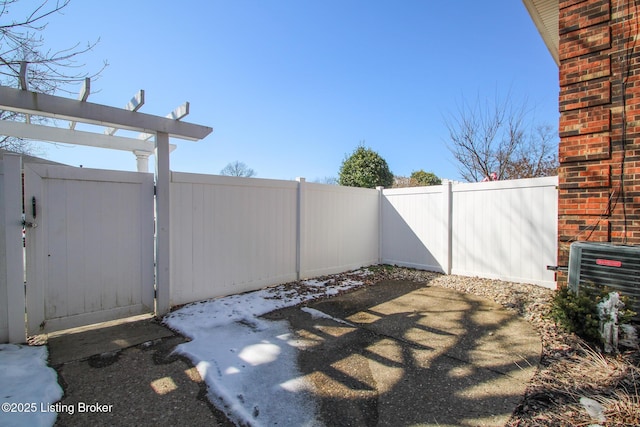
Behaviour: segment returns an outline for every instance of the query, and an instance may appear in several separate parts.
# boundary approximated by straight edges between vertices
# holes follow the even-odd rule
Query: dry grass
[[[529,386],[522,404],[515,411],[509,426],[581,426],[598,425],[598,420],[591,417],[580,402],[583,397],[595,400],[603,406],[604,422],[600,425],[609,426],[640,426],[640,354],[637,350],[617,355],[607,355],[590,348],[585,343],[580,343],[558,355],[546,359]]]
[[[615,356],[608,356],[581,345],[576,354],[556,362],[541,370],[529,389],[525,401],[529,401],[528,408],[533,410],[516,412],[510,426],[554,426],[559,425],[586,426],[597,423],[588,414],[580,402],[581,397],[587,397],[600,403],[604,407],[605,426],[640,426],[640,398],[639,393],[640,368],[634,362],[631,354]]]
[[[630,375],[637,369],[623,357],[613,357],[607,356],[586,346],[580,346],[577,352],[566,359],[558,361],[543,375],[545,387],[554,391],[572,394],[581,391],[591,391],[595,392],[615,389]]]
[[[599,399],[600,403],[605,407],[605,416],[610,425],[625,425],[636,426],[640,425],[640,397],[638,394],[638,390],[636,389],[633,394],[623,390],[617,391],[615,392],[613,397],[609,398],[603,397]]]

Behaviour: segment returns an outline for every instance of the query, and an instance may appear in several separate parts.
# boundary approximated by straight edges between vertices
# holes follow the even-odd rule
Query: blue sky
[[[557,126],[558,69],[520,0],[471,1],[383,0],[186,0],[180,1],[113,0],[100,2],[73,0],[63,13],[52,16],[43,36],[52,49],[100,40],[96,48],[81,59],[89,71],[98,69],[104,59],[111,64],[93,84],[89,101],[122,108],[139,89],[145,89],[146,103],[141,112],[163,116],[185,101],[190,101],[191,114],[184,120],[213,127],[212,135],[199,142],[172,140],[179,148],[171,155],[171,168],[177,171],[216,174],[230,161],[243,161],[263,178],[290,179],[301,176],[310,181],[337,175],[342,160],[362,141],[385,158],[394,174],[407,176],[414,170],[425,169],[443,178],[458,179],[457,167],[447,147],[447,130],[442,120],[464,101],[510,95],[517,103],[526,98],[538,122]],[[45,157],[68,164],[107,169],[136,170],[134,154],[110,150],[46,145]]]

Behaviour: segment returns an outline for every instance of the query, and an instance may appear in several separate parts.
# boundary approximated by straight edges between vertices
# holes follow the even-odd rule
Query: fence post
[[[169,312],[171,295],[170,280],[170,176],[169,153],[169,134],[162,132],[157,132],[155,145],[156,171],[156,311],[156,316],[162,316]]]
[[[382,264],[383,244],[383,202],[384,192],[383,194],[384,186],[377,186],[376,189],[378,192],[379,197],[378,202],[378,264]]]
[[[452,212],[452,182],[447,180],[443,184],[443,215],[445,223],[444,232],[444,246],[445,248],[443,269],[445,274],[450,275],[452,270]]]
[[[297,219],[296,242],[296,280],[300,280],[303,271],[304,263],[304,259],[302,255],[302,249],[304,246],[304,231],[306,223],[306,216],[304,210],[305,185],[306,181],[304,177],[297,177],[296,180],[298,182],[297,201]]]
[[[3,189],[2,212],[0,216],[4,230],[2,243],[4,259],[2,263],[4,268],[2,273],[0,290],[6,285],[8,340],[13,343],[22,343],[26,341],[25,317],[25,300],[23,252],[21,229],[22,198],[21,157],[17,155],[5,154],[2,159],[3,175]]]

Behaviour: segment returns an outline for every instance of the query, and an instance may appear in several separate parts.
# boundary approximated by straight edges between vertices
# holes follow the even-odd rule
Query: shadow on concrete
[[[122,350],[139,344],[173,336],[173,332],[163,326],[150,315],[142,315],[129,318],[81,327],[48,334],[46,338],[49,348],[50,364],[54,366],[73,361],[82,360],[94,355]]]
[[[311,387],[310,391],[318,405],[318,421],[328,426],[455,426],[503,426],[523,397],[526,386],[535,372],[541,351],[540,339],[528,323],[494,303],[481,298],[422,283],[403,281],[384,281],[337,297],[272,312],[264,316],[268,319],[287,320],[294,336],[289,342],[298,348],[298,368]],[[208,402],[206,386],[188,360],[170,352],[185,340],[149,318],[127,325],[108,325],[101,329],[80,331],[50,338],[51,357],[65,391],[61,404],[76,408],[81,403],[113,405],[109,413],[60,413],[57,425],[229,425],[229,421]]]
[[[173,353],[173,349],[185,339],[166,328],[150,316],[140,316],[122,321],[109,322],[48,335],[50,363],[57,370],[59,382],[64,390],[63,399],[57,404],[58,414],[56,426],[123,425],[150,426],[198,425],[227,426],[232,425],[221,412],[214,408],[207,397],[207,388],[196,369],[189,360]]]
[[[289,308],[267,314],[268,319],[287,319],[295,333],[299,367],[306,379],[312,383],[322,421],[327,425],[371,426],[450,425],[461,426],[504,425],[522,398],[527,384],[535,372],[541,352],[541,341],[529,324],[496,304],[478,297],[424,284],[395,281],[388,281],[328,300],[312,303],[305,308]]]

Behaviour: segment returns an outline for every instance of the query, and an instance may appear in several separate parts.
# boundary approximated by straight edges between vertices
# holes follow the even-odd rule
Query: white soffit
[[[558,52],[559,40],[559,5],[558,0],[522,0],[556,63],[559,65],[559,56]]]

